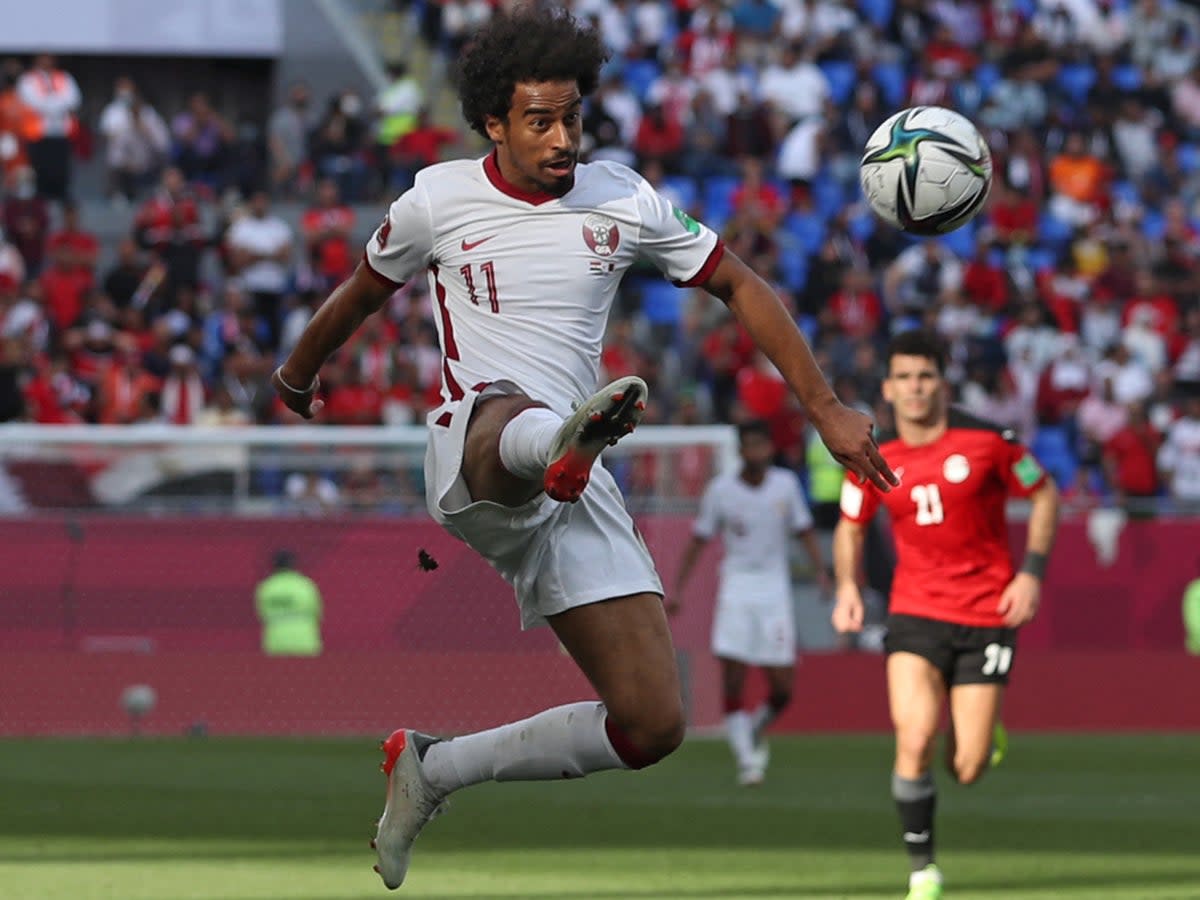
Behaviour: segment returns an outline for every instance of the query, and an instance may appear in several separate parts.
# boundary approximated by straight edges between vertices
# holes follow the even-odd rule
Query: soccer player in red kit
[[[863,623],[863,602],[857,579],[866,527],[881,503],[890,513],[897,557],[886,640],[888,694],[897,742],[892,787],[912,868],[908,900],[938,900],[942,895],[942,876],[934,862],[935,787],[930,770],[935,740],[944,702],[950,702],[947,767],[961,784],[974,783],[991,763],[1004,690],[1014,660],[1017,630],[1037,613],[1041,581],[1057,529],[1058,491],[1029,451],[1018,443],[1011,432],[948,407],[944,349],[937,337],[922,330],[896,335],[888,349],[883,395],[894,411],[895,433],[880,435],[880,447],[901,480],[900,487],[885,494],[850,474],[844,483],[833,549],[838,589],[832,623],[840,633],[860,631]],[[1025,558],[1015,574],[1008,545],[1005,505],[1008,497],[1031,498]]]

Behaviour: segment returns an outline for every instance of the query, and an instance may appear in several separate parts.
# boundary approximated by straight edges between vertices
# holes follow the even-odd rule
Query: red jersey
[[[886,495],[869,483],[860,486],[849,473],[842,488],[841,515],[855,523],[868,523],[881,503],[889,510],[896,549],[897,562],[890,600],[890,612],[979,627],[1004,627],[1004,622],[997,609],[1003,591],[1014,576],[1005,515],[1005,502],[1010,496],[1028,497],[1043,485],[1047,476],[1032,454],[1017,442],[1012,432],[952,409],[946,432],[931,444],[911,448],[893,434],[881,436],[880,450],[902,482]]]

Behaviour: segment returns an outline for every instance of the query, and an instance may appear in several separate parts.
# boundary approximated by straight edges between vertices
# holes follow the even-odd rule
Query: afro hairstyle
[[[609,56],[596,29],[579,21],[562,7],[540,8],[535,5],[525,5],[506,13],[498,13],[474,35],[465,47],[459,61],[459,94],[464,118],[474,131],[487,138],[486,123],[489,115],[505,121],[510,110],[516,85],[525,82],[576,81],[582,96],[592,94],[598,85],[601,68]]]

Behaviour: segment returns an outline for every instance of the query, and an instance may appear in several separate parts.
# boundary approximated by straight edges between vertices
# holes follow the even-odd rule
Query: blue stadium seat
[[[1122,91],[1132,92],[1141,89],[1143,78],[1141,69],[1134,64],[1116,66],[1113,71],[1113,84]]]
[[[894,0],[859,0],[858,4],[860,12],[872,23],[883,30],[890,24],[894,9]]]
[[[1059,426],[1041,426],[1036,431],[1030,448],[1045,470],[1052,476],[1059,487],[1064,487],[1074,484],[1078,467],[1078,461],[1070,444],[1066,430]]]
[[[1131,182],[1123,180],[1112,183],[1111,194],[1114,201],[1118,203],[1132,205],[1137,205],[1141,203],[1140,195],[1137,187]]]
[[[634,59],[625,63],[623,74],[627,85],[643,105],[651,84],[660,76],[661,71],[657,63],[652,60],[640,59]]]
[[[830,219],[842,210],[846,203],[846,199],[841,184],[826,170],[822,170],[814,180],[811,187],[814,203],[818,212],[826,220]]]
[[[1058,86],[1073,102],[1080,103],[1086,100],[1088,94],[1096,80],[1097,74],[1094,67],[1087,64],[1076,63],[1063,65],[1059,70],[1056,80]]]
[[[883,103],[886,107],[895,108],[902,106],[906,97],[908,77],[903,66],[897,62],[883,62],[874,66],[872,74],[875,83],[879,89]]]
[[[637,281],[641,296],[642,312],[652,325],[668,325],[678,323],[681,317],[681,311],[684,292],[664,279],[649,277]]]
[[[1177,149],[1177,160],[1180,166],[1185,172],[1190,173],[1197,171],[1200,167],[1200,146],[1190,143],[1181,143]]]
[[[1148,209],[1144,214],[1141,225],[1141,230],[1144,236],[1150,240],[1155,241],[1161,239],[1165,233],[1166,224],[1165,217],[1158,209]]]
[[[1048,269],[1052,269],[1056,266],[1058,255],[1055,250],[1044,247],[1035,247],[1028,248],[1025,259],[1026,264],[1030,270],[1036,273]]]
[[[848,101],[857,82],[857,75],[855,63],[835,59],[819,63],[819,66],[829,82],[832,101],[839,106],[843,105]]]
[[[942,245],[962,259],[967,260],[974,257],[976,236],[976,221],[972,220],[954,231],[941,236],[939,239]]]
[[[850,219],[847,224],[849,233],[855,240],[864,242],[870,238],[878,224],[876,217],[865,209]]]
[[[799,292],[803,290],[806,284],[808,272],[808,256],[797,246],[793,246],[791,241],[781,242],[778,263],[781,277],[785,286],[793,292]]]
[[[733,176],[715,176],[704,180],[702,184],[703,211],[704,221],[711,227],[720,230],[731,216],[733,211],[732,200],[733,194],[741,182],[740,178]]]
[[[666,176],[663,180],[663,186],[668,188],[677,194],[681,205],[684,211],[690,211],[696,207],[700,195],[694,179],[687,176]]]
[[[1038,225],[1038,241],[1058,249],[1067,244],[1074,237],[1074,230],[1072,226],[1047,213],[1043,213],[1039,218]]]
[[[985,98],[989,96],[994,86],[1002,77],[1000,70],[995,64],[985,62],[978,65],[975,70],[974,75],[974,80]]]
[[[803,213],[797,212],[788,216],[784,223],[784,227],[798,242],[800,249],[807,255],[811,255],[819,250],[825,239],[826,229],[825,220],[819,215],[815,213]]]

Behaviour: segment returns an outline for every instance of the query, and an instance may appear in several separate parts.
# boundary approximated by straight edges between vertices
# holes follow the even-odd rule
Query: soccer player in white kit
[[[676,578],[676,589],[666,608],[671,615],[678,614],[687,581],[706,544],[719,533],[724,547],[716,606],[712,627],[712,651],[720,664],[727,739],[736,760],[739,783],[747,787],[763,783],[769,758],[765,730],[792,700],[796,639],[789,552],[791,536],[799,535],[814,566],[824,594],[831,584],[813,529],[812,516],[795,472],[771,464],[776,451],[767,424],[756,420],[739,425],[740,470],[717,475],[707,488]],[[745,676],[749,666],[762,667],[768,682],[768,698],[757,709],[744,709]]]
[[[413,841],[450,792],[482,781],[566,779],[606,769],[640,768],[661,760],[681,743],[685,726],[678,675],[658,576],[610,474],[595,461],[603,448],[634,428],[646,401],[646,383],[628,376],[596,392],[602,337],[620,277],[638,257],[648,259],[679,284],[702,286],[725,301],[795,391],[836,459],[885,489],[895,480],[873,441],[871,419],[838,403],[795,324],[770,287],[725,248],[715,234],[673,207],[633,171],[614,163],[579,164],[582,98],[594,90],[606,52],[598,35],[562,9],[532,7],[498,14],[466,45],[458,84],[465,119],[494,145],[486,159],[445,162],[420,171],[413,187],[393,203],[355,271],[323,304],[272,381],[291,410],[310,418],[320,409],[318,369],[406,281],[427,271],[435,301],[443,363],[442,405],[430,413],[426,468],[427,505],[434,518],[488,560],[515,588],[523,627],[547,623],[593,685],[600,699],[561,706],[487,731],[442,740],[402,727],[384,741],[387,800],[374,841],[381,878],[392,889],[405,880]]]

